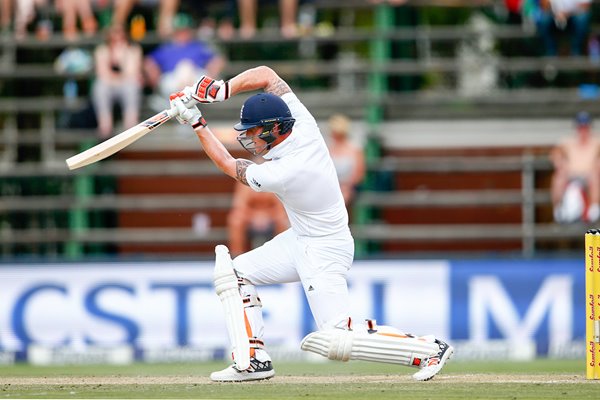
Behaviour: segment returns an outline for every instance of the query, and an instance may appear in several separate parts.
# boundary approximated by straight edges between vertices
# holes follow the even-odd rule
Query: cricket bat
[[[70,170],[80,168],[106,158],[110,156],[141,138],[154,129],[171,119],[177,112],[175,109],[167,109],[160,112],[148,119],[125,131],[106,140],[93,147],[67,159],[66,161],[67,165]]]

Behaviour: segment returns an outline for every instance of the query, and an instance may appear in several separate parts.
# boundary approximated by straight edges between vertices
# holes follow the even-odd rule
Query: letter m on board
[[[505,339],[517,342],[534,339],[550,347],[566,343],[572,340],[573,313],[572,294],[573,281],[569,275],[555,275],[544,279],[532,298],[527,304],[521,296],[518,306],[497,276],[478,275],[471,278],[468,285],[469,295],[468,313],[469,327],[469,336],[471,340],[484,341],[491,339]],[[543,329],[543,324],[547,320],[547,334]]]

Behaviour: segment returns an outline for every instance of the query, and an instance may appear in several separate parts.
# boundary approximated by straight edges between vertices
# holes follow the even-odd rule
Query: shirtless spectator
[[[553,149],[550,156],[555,168],[551,190],[555,221],[560,223],[587,222],[596,222],[600,216],[600,140],[591,131],[592,118],[587,112],[579,112],[575,118],[576,134],[565,138]]]
[[[273,193],[261,192],[256,192],[249,187],[239,182],[236,182],[232,208],[228,216],[229,248],[232,255],[236,256],[257,247],[289,227],[287,215],[281,203]],[[258,240],[263,241],[258,244]]]

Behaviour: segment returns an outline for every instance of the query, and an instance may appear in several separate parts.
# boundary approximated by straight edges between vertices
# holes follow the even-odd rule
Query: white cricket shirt
[[[299,236],[324,236],[348,231],[348,216],[334,165],[325,142],[314,118],[306,108],[293,93],[286,93],[281,97],[287,104],[295,121],[292,132],[285,140],[269,151],[263,156],[267,161],[261,164],[252,164],[247,168],[246,175],[249,186],[254,190],[260,192],[272,192],[280,199],[286,210],[292,228]]]

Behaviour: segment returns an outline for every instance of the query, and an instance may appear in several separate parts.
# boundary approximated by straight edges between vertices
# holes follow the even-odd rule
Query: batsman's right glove
[[[201,126],[205,127],[207,124],[198,107],[182,92],[178,92],[170,95],[170,103],[171,109],[177,110],[176,118],[180,124],[189,124],[195,129]]]
[[[227,100],[230,96],[230,87],[228,81],[218,80],[205,76],[202,76],[194,85],[185,87],[182,91],[185,95],[191,96],[199,102],[202,103],[206,103],[221,102]]]

